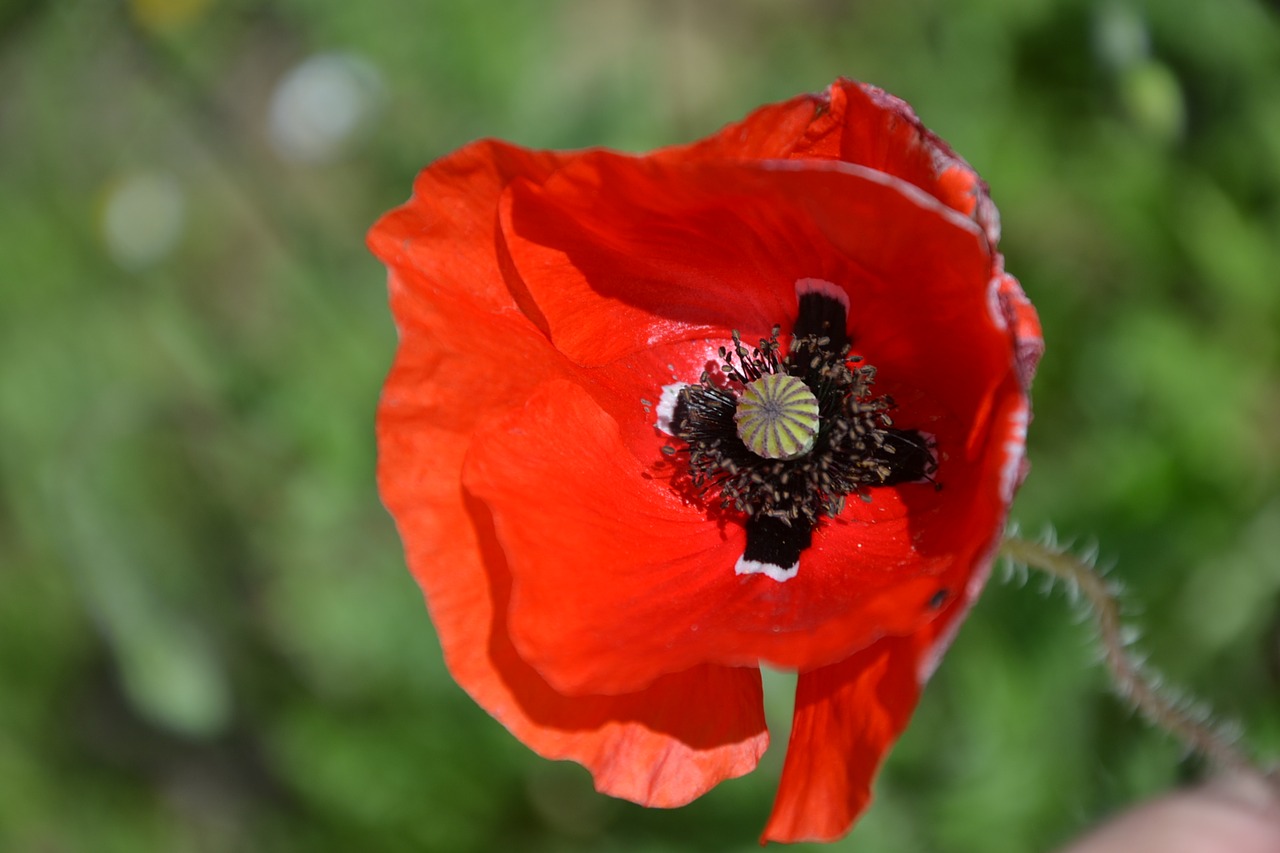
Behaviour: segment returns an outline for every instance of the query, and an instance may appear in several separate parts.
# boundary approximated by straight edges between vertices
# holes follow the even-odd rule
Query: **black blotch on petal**
[[[928,602],[929,609],[936,609],[940,608],[950,595],[950,591],[946,588],[941,588],[935,592]]]
[[[937,468],[937,461],[933,452],[931,440],[919,431],[890,428],[884,430],[882,445],[874,451],[875,457],[885,463],[890,472],[882,485],[893,485],[931,480]]]
[[[825,337],[830,339],[830,343],[822,348],[832,352],[840,352],[850,341],[847,331],[847,312],[845,307],[839,300],[819,292],[810,292],[799,295],[798,302],[799,315],[793,329],[793,336],[798,339],[806,336]]]
[[[803,518],[794,519],[788,524],[775,516],[759,515],[748,518],[746,523],[747,543],[742,557],[747,560],[788,568],[796,564],[802,551],[810,546],[812,539],[812,523]]]
[[[676,399],[673,409],[670,422],[672,435],[679,435],[684,426],[687,417],[689,413],[689,405],[685,394],[682,389]]]

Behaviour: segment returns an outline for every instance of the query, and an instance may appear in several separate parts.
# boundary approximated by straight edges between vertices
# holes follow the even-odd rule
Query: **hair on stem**
[[[1019,537],[1014,529],[1005,539],[999,552],[1011,563],[1011,576],[1025,584],[1027,569],[1036,568],[1064,587],[1070,599],[1093,619],[1102,647],[1102,659],[1110,673],[1114,690],[1149,722],[1181,741],[1187,748],[1223,771],[1264,778],[1280,791],[1280,776],[1275,768],[1264,770],[1241,748],[1238,728],[1215,723],[1209,707],[1167,687],[1134,648],[1139,632],[1123,621],[1120,602],[1121,586],[1097,567],[1098,547],[1092,546],[1079,556],[1058,545],[1052,531],[1038,542]]]

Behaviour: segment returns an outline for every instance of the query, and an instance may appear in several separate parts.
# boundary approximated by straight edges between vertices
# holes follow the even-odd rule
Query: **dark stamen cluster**
[[[694,489],[701,495],[718,490],[721,506],[753,517],[768,516],[789,523],[798,519],[813,525],[820,517],[838,515],[848,494],[865,494],[866,488],[928,478],[937,466],[920,433],[893,429],[890,414],[894,402],[887,396],[871,396],[876,370],[850,354],[848,342],[837,346],[826,336],[806,335],[795,338],[788,354],[780,359],[777,326],[769,337],[749,351],[735,330],[732,350],[720,348],[719,376],[705,370],[697,383],[681,390],[673,420],[674,435],[687,445],[688,469]],[[795,459],[767,459],[753,453],[739,438],[734,417],[743,387],[767,374],[785,373],[802,380],[819,402],[819,428],[811,451]]]

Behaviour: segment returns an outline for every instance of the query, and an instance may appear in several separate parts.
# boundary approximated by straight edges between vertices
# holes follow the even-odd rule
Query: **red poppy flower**
[[[1036,314],[997,254],[998,218],[980,179],[899,100],[873,87],[840,80],[826,92],[769,105],[700,142],[635,157],[608,151],[544,152],[482,140],[433,163],[417,177],[413,198],[374,226],[369,245],[390,269],[390,294],[401,341],[378,413],[379,483],[437,627],[449,670],[473,698],[537,753],[587,766],[600,791],[650,806],[676,807],[753,768],[767,744],[759,664],[799,670],[794,726],[766,840],[832,839],[844,833],[869,800],[869,782],[915,706],[922,685],[986,578],[1015,487],[1023,475],[1029,384],[1042,346]]]

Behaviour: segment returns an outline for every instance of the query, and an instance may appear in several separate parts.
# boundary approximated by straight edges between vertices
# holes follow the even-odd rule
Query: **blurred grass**
[[[385,3],[147,0],[115,3],[5,1],[0,13],[0,469],[0,849],[25,851],[250,850],[749,850],[767,813],[778,761],[678,812],[651,812],[595,796],[580,770],[535,759],[453,687],[373,486],[372,412],[394,345],[380,267],[362,248],[365,228],[404,197],[421,165],[476,136],[501,136],[532,146],[645,148],[694,138],[764,102],[819,88],[840,74],[874,82],[905,98],[986,177],[1005,220],[1004,252],[1041,312],[1049,347],[1037,384],[1031,475],[1014,510],[1023,528],[1093,541],[1119,566],[1155,664],[1241,722],[1259,750],[1280,752],[1280,286],[1280,24],[1274,7],[1244,0],[1152,3],[996,0],[859,4],[821,0],[682,3],[619,0]],[[1108,694],[1088,637],[1059,595],[1039,595],[995,582],[967,624],[880,782],[878,803],[840,849],[1019,851],[1048,848],[1115,808],[1200,772],[1166,738],[1143,727]],[[358,57],[377,76],[360,129],[317,162],[281,159],[267,121],[282,79],[314,55]],[[154,215],[119,223],[129,197]],[[770,700],[785,722],[787,695]]]

